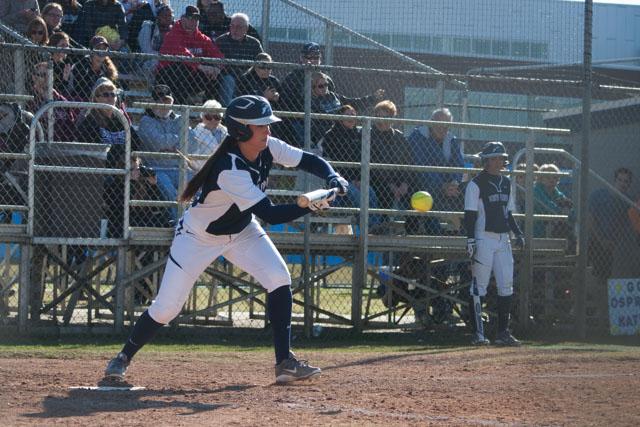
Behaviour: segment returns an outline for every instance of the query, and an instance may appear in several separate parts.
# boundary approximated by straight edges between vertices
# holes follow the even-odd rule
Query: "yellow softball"
[[[411,207],[415,210],[422,212],[426,212],[432,209],[433,203],[433,199],[431,195],[426,191],[419,191],[414,193],[411,197]]]

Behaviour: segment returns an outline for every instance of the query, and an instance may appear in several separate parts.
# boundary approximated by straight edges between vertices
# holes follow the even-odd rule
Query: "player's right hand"
[[[348,181],[338,174],[333,174],[335,175],[330,175],[327,179],[327,184],[329,188],[336,188],[338,195],[343,196],[347,194],[349,185]]]
[[[319,200],[314,202],[311,202],[308,206],[308,208],[312,211],[323,211],[331,208],[330,202],[334,200],[336,196],[335,192],[334,191],[333,195],[326,199]]]
[[[468,238],[467,241],[467,256],[471,259],[473,259],[477,251],[477,247],[476,240],[473,238]]]

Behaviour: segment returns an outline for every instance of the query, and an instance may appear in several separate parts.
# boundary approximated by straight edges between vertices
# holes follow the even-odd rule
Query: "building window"
[[[532,58],[541,59],[547,59],[548,57],[548,45],[545,43],[531,43],[531,51],[530,55]]]
[[[471,43],[470,39],[466,38],[453,38],[453,53],[469,53],[471,49]]]
[[[394,48],[407,50],[406,49],[411,49],[411,36],[406,34],[396,34],[392,36],[392,45]]]
[[[509,48],[509,43],[508,41],[498,40],[493,40],[492,43],[492,54],[498,56],[509,56],[510,53]]]
[[[529,43],[527,42],[512,42],[511,47],[511,55],[517,57],[529,57]]]
[[[433,37],[432,38],[432,49],[430,49],[434,52],[443,52],[444,50],[444,41],[443,37],[435,36]]]
[[[473,53],[483,55],[491,55],[491,42],[490,40],[482,39],[474,39],[473,42]]]
[[[416,50],[423,51],[430,51],[431,49],[431,38],[428,36],[416,36],[414,40],[414,46]]]

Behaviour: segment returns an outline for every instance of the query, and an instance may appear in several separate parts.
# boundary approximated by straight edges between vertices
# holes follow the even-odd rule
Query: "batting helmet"
[[[266,125],[282,121],[274,115],[268,100],[264,97],[251,95],[245,95],[236,98],[231,101],[227,107],[224,118],[225,125],[226,125],[230,136],[242,142],[249,140],[252,136],[252,132],[248,125]]]
[[[500,142],[495,141],[493,142],[487,142],[480,153],[480,158],[484,160],[485,159],[496,157],[502,157],[506,159],[508,158],[508,154],[506,152],[504,145]]]

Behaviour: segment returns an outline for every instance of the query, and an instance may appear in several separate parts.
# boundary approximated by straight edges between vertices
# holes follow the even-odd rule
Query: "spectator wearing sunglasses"
[[[13,28],[18,32],[26,34],[27,26],[34,18],[38,16],[40,12],[39,5],[37,0],[4,0],[0,2],[0,21]]]
[[[39,110],[42,106],[51,101],[67,101],[67,99],[57,91],[54,86],[50,99],[48,93],[48,65],[45,61],[35,65],[31,77],[31,94],[35,98],[26,105],[28,111],[35,112]],[[54,141],[73,141],[75,132],[75,111],[67,108],[53,108],[54,120]],[[43,114],[40,119],[40,123],[46,134],[47,125],[49,114]]]
[[[125,164],[125,147],[126,137],[124,125],[111,108],[91,108],[78,120],[77,131],[78,140],[82,142],[109,145],[105,167],[123,169]],[[108,221],[108,227],[107,231],[108,237],[122,237],[122,229],[124,209],[124,177],[115,175],[105,175],[103,198],[105,209],[105,215]],[[118,103],[118,90],[115,84],[107,78],[102,77],[95,84],[90,96],[90,102],[104,104],[121,109]],[[131,129],[131,151],[138,150],[140,146],[136,133]]]
[[[52,2],[45,5],[42,9],[42,17],[47,25],[47,29],[49,36],[53,35],[56,32],[63,31],[61,30],[62,20],[64,15],[63,11],[63,7],[59,4],[55,2]]]
[[[69,94],[75,100],[85,101],[89,99],[91,94],[92,89],[99,78],[105,77],[115,84],[118,78],[118,71],[115,65],[108,55],[110,48],[108,41],[103,36],[94,36],[90,42],[92,52],[83,58],[72,67],[69,79]]]
[[[176,114],[171,108],[174,102],[172,91],[167,85],[159,84],[152,87],[152,102],[160,104],[166,104],[166,108],[159,108],[147,109],[140,121],[138,132],[144,150],[154,152],[177,153],[180,149],[183,130],[183,121],[180,115]],[[148,164],[155,170],[159,188],[165,200],[170,201],[177,201],[178,191],[180,159],[166,159],[150,158]],[[176,219],[177,210],[172,209],[173,219]],[[189,128],[189,139],[193,138],[193,133]]]
[[[254,59],[262,62],[251,67],[246,73],[242,75],[238,82],[236,96],[247,95],[255,95],[264,97],[271,103],[273,110],[279,110],[279,104],[281,87],[280,82],[276,77],[272,75],[272,70],[269,64],[272,62],[272,58],[268,53],[260,52]]]
[[[29,39],[32,43],[39,45],[47,45],[49,38],[48,33],[47,26],[44,20],[40,17],[36,17],[30,21],[25,32],[25,34]]]
[[[215,152],[224,139],[228,134],[227,128],[222,125],[222,112],[200,112],[201,121],[194,129],[194,138],[190,141],[188,153],[192,155],[205,155],[209,156]],[[193,160],[189,162],[189,166],[192,171],[196,172],[200,170],[206,161],[206,160]],[[215,100],[207,100],[202,106],[206,108],[222,108],[221,104]]]
[[[373,94],[358,98],[350,98],[329,90],[329,79],[327,75],[323,73],[314,73],[312,76],[312,87],[311,110],[313,113],[330,114],[337,114],[342,105],[351,105],[358,111],[364,111],[383,99],[385,91],[381,89],[376,90]],[[331,127],[333,123],[328,120],[313,120],[311,132],[312,143],[317,143]]]

